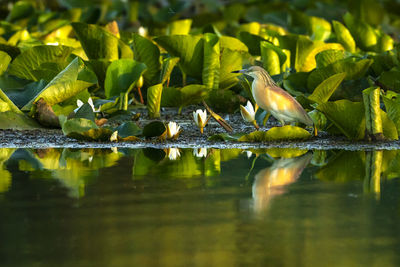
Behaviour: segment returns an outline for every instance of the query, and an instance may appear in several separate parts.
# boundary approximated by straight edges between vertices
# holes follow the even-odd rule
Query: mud
[[[191,148],[205,147],[208,148],[240,148],[244,149],[255,148],[294,148],[320,150],[340,149],[349,150],[393,150],[400,149],[400,141],[381,141],[377,142],[355,141],[350,141],[341,136],[331,136],[324,132],[320,132],[318,137],[313,137],[306,141],[288,141],[257,143],[248,143],[229,141],[209,141],[208,138],[214,134],[225,133],[225,130],[216,122],[211,119],[207,126],[204,129],[203,136],[192,120],[192,110],[188,109],[180,115],[176,115],[175,110],[165,110],[161,119],[167,122],[171,120],[175,121],[181,126],[183,130],[178,140],[161,142],[156,140],[146,140],[139,142],[91,142],[81,141],[69,138],[63,135],[62,131],[58,129],[44,129],[24,131],[10,130],[0,130],[0,148],[45,148],[56,147],[79,148],[109,148],[113,147],[126,148],[141,148],[145,147],[162,148],[170,147]],[[231,114],[222,116],[233,128],[235,133],[249,133],[255,130],[253,126],[244,122],[239,114]],[[278,124],[271,118],[268,124],[260,129],[265,131]],[[142,126],[151,121],[147,118],[139,120],[138,124]]]

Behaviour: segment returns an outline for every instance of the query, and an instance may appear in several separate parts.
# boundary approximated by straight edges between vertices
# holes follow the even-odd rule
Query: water
[[[45,150],[23,149],[0,149],[0,237],[0,266],[400,266],[400,230],[399,203],[400,151],[376,151],[362,152],[340,151],[258,150],[250,154],[238,149],[230,150],[209,149],[194,152],[190,149],[182,149],[177,152],[151,149],[135,150],[95,150],[49,149]],[[292,157],[274,160],[270,155]]]

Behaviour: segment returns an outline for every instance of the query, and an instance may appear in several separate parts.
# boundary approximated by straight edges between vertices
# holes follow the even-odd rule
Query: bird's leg
[[[318,131],[316,125],[314,125],[314,136],[317,136],[318,135]]]

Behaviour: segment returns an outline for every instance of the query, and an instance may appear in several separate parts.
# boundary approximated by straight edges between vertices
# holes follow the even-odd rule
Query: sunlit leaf
[[[317,68],[322,68],[327,66],[339,60],[341,60],[345,58],[344,51],[342,50],[324,50],[316,55],[316,60]]]
[[[173,57],[171,58],[167,58],[163,60],[160,76],[160,80],[163,85],[167,80],[169,80],[171,74],[174,68],[179,61],[179,58],[177,57]]]
[[[217,89],[219,85],[220,61],[220,48],[219,39],[217,35],[209,33],[204,34],[204,56],[202,76],[202,81],[205,86],[212,89]]]
[[[262,60],[264,69],[271,75],[276,75],[281,73],[281,67],[286,61],[286,54],[279,48],[268,42],[264,41],[260,43],[261,55]]]
[[[0,112],[11,111],[16,113],[23,114],[23,112],[10,100],[4,92],[0,89]]]
[[[2,75],[7,69],[12,59],[6,52],[0,51],[0,75]]]
[[[31,101],[22,108],[22,110],[29,110],[34,102],[41,98],[43,98],[48,105],[53,105],[61,102],[75,95],[84,90],[90,86],[95,83],[94,82],[92,77],[93,76],[86,72],[85,67],[81,59],[75,58],[68,66],[48,83],[45,88],[38,93]],[[83,80],[77,80],[80,75]]]
[[[399,138],[398,134],[398,130],[395,123],[391,120],[387,114],[387,113],[382,110],[381,111],[381,115],[383,131],[383,134],[386,139],[393,140],[398,140]]]
[[[308,88],[312,89],[331,76],[338,73],[346,73],[346,77],[345,80],[351,80],[361,78],[366,72],[371,65],[374,60],[368,59],[363,59],[358,61],[354,61],[354,59],[350,58],[345,58],[347,59],[340,60],[327,66],[322,68],[318,68],[311,72],[308,78],[307,82]]]
[[[343,18],[345,22],[346,25],[350,31],[356,42],[359,47],[364,50],[368,50],[372,49],[377,43],[378,41],[377,35],[373,28],[368,24],[364,21],[358,20],[351,15],[350,13],[346,13]]]
[[[312,41],[307,38],[303,36],[300,36],[297,41],[296,46],[296,50],[295,69],[299,72],[308,72],[314,69],[316,66],[315,56],[322,51],[327,50],[333,49],[338,50],[343,50],[342,45],[337,43],[325,43],[321,41]]]
[[[313,101],[320,103],[327,102],[331,96],[344,79],[346,77],[346,73],[340,73],[333,75],[324,81],[319,85],[317,87],[313,92],[308,98]]]
[[[222,51],[220,64],[219,89],[228,89],[238,83],[237,74],[231,72],[233,71],[242,69],[242,66],[245,58],[247,57],[248,53],[243,51],[237,51],[226,48]]]
[[[226,36],[224,35],[219,38],[220,45],[222,50],[227,48],[228,49],[237,51],[248,52],[248,47],[242,42],[238,39],[230,36]]]
[[[147,107],[149,114],[150,118],[155,118],[160,117],[160,109],[163,86],[163,84],[162,83],[151,86],[147,90]]]
[[[321,111],[329,120],[333,122],[336,127],[349,139],[361,139],[364,137],[365,125],[365,114],[364,107],[363,103],[359,102],[352,102],[348,100],[337,100],[339,101],[322,103],[317,106],[317,110]]]
[[[41,79],[41,72],[34,72],[43,69],[48,69],[45,64],[53,63],[52,67],[57,66],[58,69],[62,69],[66,67],[69,63],[68,58],[72,52],[72,48],[63,46],[44,46],[36,46],[25,51],[15,58],[9,67],[9,73],[18,77],[23,78],[29,80],[37,81]]]
[[[159,49],[153,42],[146,38],[141,36],[135,33],[133,35],[133,44],[132,42],[133,47],[135,60],[145,63],[148,69],[143,75],[146,83],[153,85],[159,82],[160,71],[161,69],[160,57],[160,53]]]
[[[203,53],[204,41],[202,36],[192,35],[175,35],[171,36],[161,36],[154,39],[158,44],[168,51],[172,56],[180,58],[179,64],[184,72],[188,75],[196,78],[201,79],[202,70],[203,66]]]
[[[73,22],[71,24],[85,52],[89,59],[100,59],[115,60],[119,58],[118,51],[118,45],[119,41],[117,37],[107,31],[96,25],[92,25],[84,23],[78,22]]]
[[[339,43],[341,43],[346,50],[350,52],[354,53],[356,49],[356,45],[354,40],[353,37],[348,29],[341,23],[337,21],[333,20],[332,22],[336,36],[337,39]]]
[[[143,73],[146,69],[146,65],[142,63],[136,61],[132,59],[120,59],[112,62],[107,70],[105,81],[105,93],[107,98],[110,98],[112,96],[119,96],[120,93],[124,93],[133,87]]]
[[[29,117],[28,117],[23,114],[16,113],[11,111],[7,111],[5,112],[0,112],[0,129],[5,129],[24,130],[28,130],[40,128],[42,127],[34,120]]]
[[[280,127],[274,127],[266,132],[260,131],[256,131],[249,134],[243,136],[238,139],[238,141],[245,142],[264,142],[282,140],[302,140],[307,139],[311,137],[310,133],[304,129],[296,126],[287,125]]]
[[[169,35],[188,35],[191,27],[192,21],[191,19],[184,19],[182,20],[177,20],[172,22],[168,24],[166,34]]]

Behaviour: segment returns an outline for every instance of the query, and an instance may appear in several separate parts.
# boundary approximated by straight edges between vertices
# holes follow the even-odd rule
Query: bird
[[[266,70],[259,66],[252,66],[248,68],[231,72],[233,73],[241,73],[252,77],[253,79],[251,91],[254,99],[257,105],[268,112],[280,122],[283,127],[287,123],[300,122],[308,126],[314,126],[314,135],[317,136],[317,129],[311,118],[308,114],[295,98],[283,89],[278,86],[271,77]]]

